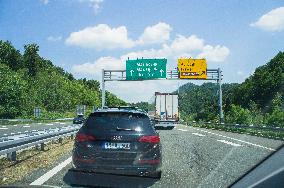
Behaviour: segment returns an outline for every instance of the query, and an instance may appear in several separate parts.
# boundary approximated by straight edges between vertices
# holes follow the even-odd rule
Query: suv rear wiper
[[[119,131],[136,131],[134,129],[126,128],[121,128],[117,127],[116,130]]]

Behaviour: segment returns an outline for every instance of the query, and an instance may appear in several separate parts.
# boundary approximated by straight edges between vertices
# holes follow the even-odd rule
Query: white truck
[[[160,127],[172,129],[179,120],[179,113],[178,98],[178,94],[166,93],[155,92],[155,119],[154,117],[156,124],[155,122],[155,127]]]

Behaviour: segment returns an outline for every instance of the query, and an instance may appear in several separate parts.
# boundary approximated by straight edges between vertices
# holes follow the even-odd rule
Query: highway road
[[[72,125],[72,122],[51,122],[47,123],[38,123],[24,124],[6,125],[0,125],[0,137],[16,134],[24,133],[25,131],[42,130],[44,129],[57,128]]]
[[[64,187],[68,187],[77,184],[77,185],[107,187],[211,187],[227,187],[239,177],[255,165],[262,159],[283,144],[283,141],[274,140],[270,139],[247,135],[199,128],[190,127],[182,125],[178,125],[174,130],[159,130],[162,144],[163,159],[162,178],[159,180],[149,178],[99,174],[76,173],[68,171],[71,167],[71,151],[67,153],[47,169],[42,169],[32,173],[16,184],[27,185],[31,184],[38,185],[47,185]]]

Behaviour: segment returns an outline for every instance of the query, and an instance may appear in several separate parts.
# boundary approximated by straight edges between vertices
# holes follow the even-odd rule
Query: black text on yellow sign
[[[195,59],[187,58],[185,59],[178,59],[178,65],[179,75],[180,79],[207,79],[207,68],[206,59]]]

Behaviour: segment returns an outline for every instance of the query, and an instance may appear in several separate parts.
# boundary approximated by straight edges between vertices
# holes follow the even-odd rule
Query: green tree
[[[13,71],[7,66],[3,64],[0,64],[0,81],[1,85],[0,90],[0,117],[5,118],[13,118],[17,117],[21,115],[24,107],[24,99],[27,97],[26,94],[27,83],[22,79],[21,75],[20,75]]]
[[[19,51],[14,48],[11,43],[7,41],[5,42],[0,40],[0,62],[1,64],[5,64],[11,68],[11,69],[15,71],[20,69],[23,68],[23,64],[22,57]]]
[[[251,124],[252,120],[251,115],[249,110],[241,107],[241,106],[236,105],[232,105],[231,110],[226,114],[225,119],[226,117],[226,122],[229,123],[248,124]]]
[[[29,71],[29,75],[34,77],[39,70],[40,65],[39,64],[40,58],[38,54],[39,48],[40,47],[36,44],[27,44],[29,45],[24,45],[24,47],[25,51],[23,56],[25,65],[28,69]]]

